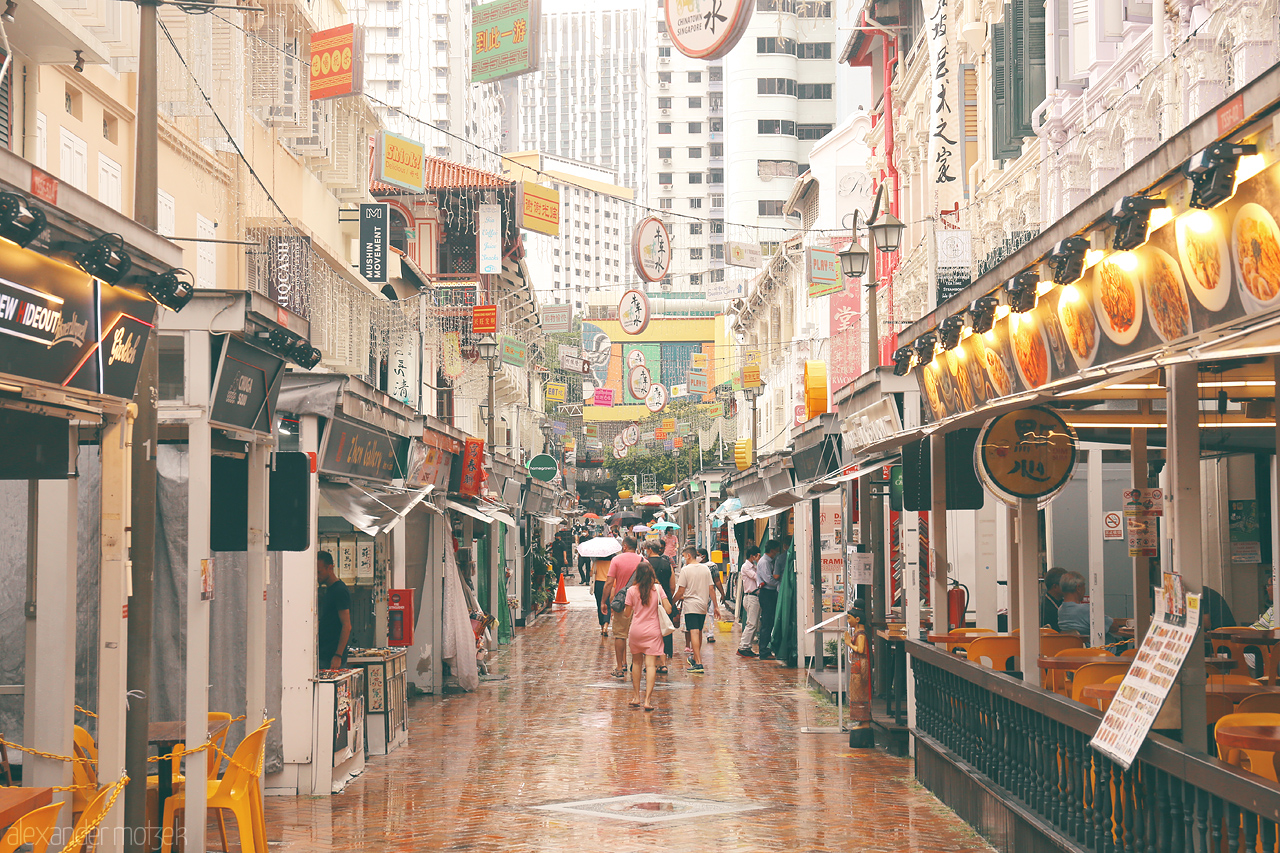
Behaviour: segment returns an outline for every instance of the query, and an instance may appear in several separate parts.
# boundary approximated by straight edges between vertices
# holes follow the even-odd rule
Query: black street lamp
[[[881,183],[867,226],[872,245],[881,253],[886,254],[899,250],[905,229],[905,224],[886,209],[881,209],[885,201],[885,184]],[[859,210],[844,217],[844,224],[850,228],[852,240],[849,246],[839,253],[842,272],[847,277],[852,278],[864,276],[870,266],[871,252],[858,241]],[[868,355],[868,370],[879,367],[878,322],[876,294],[876,278],[874,273],[867,279]]]
[[[480,357],[488,363],[488,399],[487,440],[491,455],[495,451],[496,438],[495,381],[495,375],[498,352],[498,345],[492,336],[486,335],[477,342],[477,349]]]

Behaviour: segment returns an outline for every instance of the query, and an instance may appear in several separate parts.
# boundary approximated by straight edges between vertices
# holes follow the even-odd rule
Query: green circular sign
[[[541,481],[546,482],[553,480],[558,473],[558,467],[555,459],[551,455],[541,454],[532,458],[528,464],[528,469],[531,476]]]

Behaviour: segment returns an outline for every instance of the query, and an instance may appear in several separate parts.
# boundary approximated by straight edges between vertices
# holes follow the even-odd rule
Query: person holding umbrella
[[[618,540],[610,536],[599,536],[579,544],[579,555],[591,559],[593,563],[594,593],[600,629],[602,637],[607,637],[610,620],[610,614],[604,595],[610,564],[610,558],[622,550],[622,545]]]

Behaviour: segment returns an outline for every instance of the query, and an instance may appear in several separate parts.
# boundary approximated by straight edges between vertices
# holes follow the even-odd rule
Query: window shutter
[[[1023,29],[1022,50],[1018,80],[1021,92],[1017,131],[1020,136],[1025,137],[1033,135],[1031,115],[1046,97],[1046,25],[1044,0],[1017,0],[1016,5],[1022,6],[1020,20]]]
[[[992,142],[992,159],[1001,160],[1017,156],[1017,149],[1012,140],[1010,131],[1009,76],[1010,71],[1007,60],[1006,28],[1008,24],[993,24],[992,29],[992,115],[991,120]]]
[[[1029,112],[1025,100],[1026,91],[1023,82],[1026,71],[1026,6],[1024,0],[1014,0],[1005,4],[1004,12],[1006,63],[1008,70],[1009,135],[1015,143],[1029,133],[1029,128],[1024,128],[1024,116]]]
[[[1090,12],[1091,0],[1071,0],[1071,18],[1070,27],[1072,76],[1077,79],[1085,78],[1092,62],[1093,44],[1090,32]]]
[[[1122,40],[1124,20],[1124,4],[1115,0],[1095,0],[1095,13],[1098,23],[1098,39],[1103,42],[1117,42]]]
[[[1153,19],[1153,0],[1124,0],[1124,20],[1128,22],[1143,23],[1151,23]]]
[[[1050,41],[1053,51],[1048,64],[1052,66],[1055,85],[1055,89],[1077,89],[1083,86],[1084,78],[1074,74],[1072,57],[1071,20],[1071,0],[1053,0],[1054,4]],[[1046,3],[1046,20],[1049,17]]]

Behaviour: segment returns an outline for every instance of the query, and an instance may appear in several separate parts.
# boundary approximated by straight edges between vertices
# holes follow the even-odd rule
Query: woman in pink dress
[[[664,654],[663,636],[658,611],[661,606],[669,615],[672,607],[662,587],[658,584],[654,570],[648,561],[641,561],[636,569],[634,582],[626,595],[626,606],[622,615],[630,621],[628,643],[632,656],[632,677],[634,693],[629,703],[631,707],[640,707],[640,664],[642,655],[645,668],[646,684],[643,705],[645,711],[653,711],[652,699],[658,659]]]

